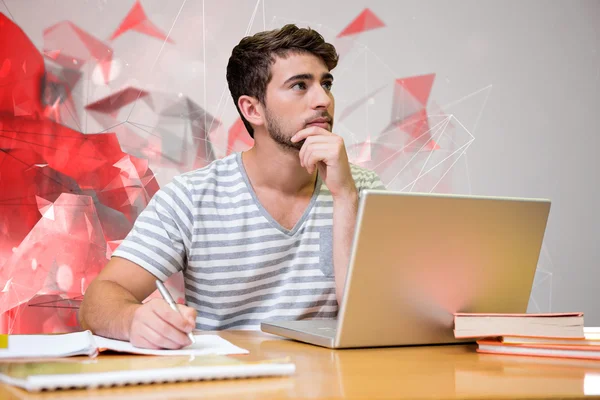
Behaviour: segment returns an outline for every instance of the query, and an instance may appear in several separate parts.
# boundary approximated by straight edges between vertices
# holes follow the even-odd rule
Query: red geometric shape
[[[395,84],[405,88],[424,108],[427,104],[428,100],[433,84],[435,78],[435,74],[429,74],[425,75],[417,76],[412,77],[397,79]]]
[[[44,50],[43,53],[45,56],[53,60],[57,60],[61,53],[61,50]]]
[[[140,160],[123,152],[114,133],[85,134],[56,123],[45,116],[41,93],[56,83],[57,77],[69,87],[63,94],[70,94],[70,88],[79,78],[78,64],[71,61],[95,59],[102,64],[110,60],[113,51],[68,23],[61,23],[45,33],[46,42],[65,40],[67,49],[57,45],[60,51],[51,53],[58,62],[70,69],[59,76],[50,71],[44,80],[45,70],[43,57],[23,32],[10,20],[0,13],[0,60],[11,59],[11,67],[0,80],[2,91],[0,98],[0,315],[7,310],[16,310],[13,319],[30,299],[44,293],[71,294],[81,295],[94,277],[107,262],[107,241],[123,240],[133,222],[158,189],[158,184],[146,160]],[[60,319],[57,313],[42,323],[44,331],[57,325]],[[50,107],[52,113],[56,112],[56,106],[61,100],[57,98]],[[112,184],[109,196],[103,196],[103,189]],[[69,324],[75,322],[71,314]],[[80,38],[73,43],[72,37]]]
[[[2,332],[2,322],[5,322],[3,332],[13,334],[65,333],[69,332],[80,331],[81,328],[77,322],[77,317],[79,305],[82,300],[75,300],[71,299],[67,296],[56,294],[51,295],[36,295],[30,301],[8,311],[0,316],[0,332]],[[1,321],[3,316],[6,321]]]
[[[137,0],[133,7],[117,29],[112,35],[109,40],[113,40],[124,33],[130,30],[133,30],[146,35],[158,38],[162,40],[166,40],[171,43],[175,43],[168,37],[148,19],[139,1]]]
[[[366,8],[363,12],[350,23],[341,33],[336,36],[339,38],[345,36],[351,35],[371,30],[386,26],[370,9]]]
[[[361,165],[371,161],[371,140],[369,135],[365,141],[366,142],[359,143],[352,148],[358,148],[356,155],[352,154],[349,158],[349,162],[359,165]]]
[[[48,118],[58,123],[72,127],[80,127],[80,121],[77,113],[77,109],[72,94],[75,87],[82,77],[82,72],[76,69],[69,68],[58,65],[50,65],[55,63],[48,62],[46,66],[45,86],[44,95],[44,103],[46,107],[43,112],[44,117]]]
[[[8,75],[11,69],[12,64],[10,59],[6,58],[8,59],[5,59],[0,68],[0,79],[6,78]]]
[[[253,146],[254,142],[253,138],[249,134],[241,118],[238,118],[229,130],[228,137],[226,154],[228,155],[234,152],[240,151],[244,151],[248,149]]]
[[[25,116],[35,116],[43,110],[39,100],[42,94],[39,85],[31,85],[43,78],[43,59],[35,47],[20,28],[1,12],[0,14],[0,112],[6,112],[12,115]],[[23,64],[28,67],[23,69]]]
[[[63,21],[52,26],[44,30],[43,34],[44,40],[44,54],[51,52],[53,60],[64,66],[80,68],[82,64],[93,59],[100,65],[105,83],[109,83],[112,57],[113,53],[111,48],[96,38],[69,21]],[[58,54],[55,50],[59,50]]]
[[[416,142],[420,144],[419,150],[431,151],[440,149],[440,146],[431,138],[431,130],[426,110],[423,110],[407,119],[398,127],[406,131],[414,138]]]
[[[395,161],[400,156],[401,151],[391,148],[387,146],[372,142],[371,141],[368,145],[370,156],[368,160],[356,160],[355,163],[361,166],[372,170],[381,176],[387,169],[394,165]],[[348,152],[356,154],[365,148],[365,142],[358,143],[349,147]]]
[[[440,149],[440,147],[432,138],[428,118],[427,111],[424,109],[404,119],[393,124],[385,131],[394,130],[398,130],[408,134],[412,140],[403,147],[403,151],[431,151]]]
[[[0,286],[5,288],[0,295],[0,314],[28,301],[37,294],[60,294],[81,295],[92,280],[106,263],[106,244],[98,217],[92,199],[88,196],[74,195],[63,192],[53,204],[54,219],[42,217],[0,270]]]
[[[128,87],[113,94],[85,106],[86,110],[99,112],[112,115],[117,112],[123,107],[135,101],[140,98],[144,98],[150,94],[148,92],[132,87]]]

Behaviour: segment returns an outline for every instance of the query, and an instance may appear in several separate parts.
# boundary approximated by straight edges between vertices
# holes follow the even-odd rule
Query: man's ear
[[[257,98],[246,95],[241,95],[238,100],[238,106],[241,112],[247,121],[254,126],[260,126],[264,125],[264,109],[262,105]]]

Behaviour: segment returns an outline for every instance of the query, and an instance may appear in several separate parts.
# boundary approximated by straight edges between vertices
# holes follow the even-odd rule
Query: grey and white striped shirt
[[[294,228],[289,230],[278,224],[261,205],[249,181],[241,160],[240,152],[212,162],[208,167],[180,175],[158,192],[137,219],[132,230],[113,254],[136,263],[163,281],[178,271],[184,271],[186,305],[197,308],[196,328],[204,330],[237,329],[257,329],[262,321],[279,319],[334,318],[338,311],[333,273],[332,241],[333,199],[325,184],[318,178],[313,196],[305,212]],[[373,188],[381,189],[383,185],[375,173],[352,164],[351,171],[358,189]]]

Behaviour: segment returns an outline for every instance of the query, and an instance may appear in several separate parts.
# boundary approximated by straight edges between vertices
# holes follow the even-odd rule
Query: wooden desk
[[[569,398],[600,397],[600,362],[526,357],[475,354],[475,345],[460,345],[344,350],[331,350],[287,340],[261,332],[227,331],[218,334],[237,345],[250,351],[250,355],[236,357],[251,359],[290,357],[298,368],[294,376],[282,378],[269,378],[153,385],[89,390],[73,390],[33,394],[5,385],[0,385],[0,399],[38,400],[51,399],[122,399],[126,398],[145,399],[237,399],[346,398],[350,399],[419,398],[441,399],[468,398]],[[120,355],[102,355],[99,357],[133,357]]]

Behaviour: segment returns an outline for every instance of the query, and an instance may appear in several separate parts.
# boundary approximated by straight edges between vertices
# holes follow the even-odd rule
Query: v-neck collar
[[[317,177],[313,194],[311,199],[307,207],[302,216],[291,230],[289,230],[279,224],[269,213],[260,202],[256,193],[253,188],[246,171],[242,159],[242,152],[238,152],[236,155],[236,160],[238,164],[241,174],[249,192],[251,195],[253,200],[262,214],[269,222],[272,226],[287,235],[292,236],[297,232],[309,216],[312,209],[320,192],[321,186],[321,179],[317,171]]]

